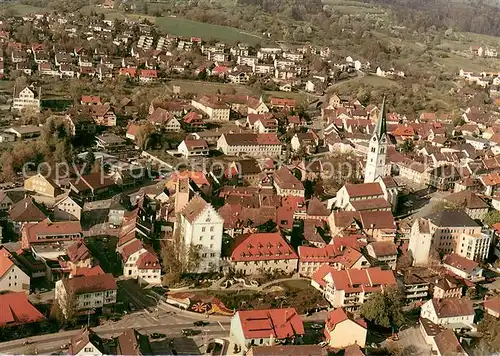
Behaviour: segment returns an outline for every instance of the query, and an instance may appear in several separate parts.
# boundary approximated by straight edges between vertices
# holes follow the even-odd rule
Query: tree
[[[500,321],[490,315],[486,315],[486,316],[478,325],[478,332],[483,336],[474,351],[474,355],[483,355],[492,354],[500,352]]]
[[[62,296],[53,303],[50,311],[50,317],[58,321],[61,325],[70,324],[74,322],[76,315],[76,296],[73,290],[69,288],[64,296]]]
[[[144,150],[148,148],[148,146],[149,140],[154,130],[154,128],[151,123],[147,123],[143,125],[142,125],[137,129],[135,137],[136,138],[136,142],[138,147]]]
[[[403,302],[404,299],[402,294],[397,287],[389,287],[382,292],[378,292],[369,297],[361,307],[361,315],[368,320],[373,322],[378,325],[388,328],[398,328],[404,324],[404,316],[402,312]]]
[[[87,155],[85,157],[85,168],[84,173],[86,174],[90,173],[95,163],[95,156],[93,150],[89,150],[87,153]]]
[[[489,212],[488,213],[484,218],[484,220],[483,220],[486,225],[491,226],[495,224],[500,222],[500,212],[495,210]]]
[[[414,151],[415,145],[413,139],[407,139],[401,144],[400,149],[405,153],[411,153]]]

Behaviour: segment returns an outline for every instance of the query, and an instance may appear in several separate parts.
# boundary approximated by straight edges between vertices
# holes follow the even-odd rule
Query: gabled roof
[[[11,269],[14,264],[13,258],[11,253],[3,246],[0,246],[0,278],[4,276],[5,273],[9,271],[9,269]]]
[[[383,196],[383,190],[378,182],[373,182],[371,183],[352,184],[346,183],[344,186],[350,198],[370,196]]]
[[[443,264],[451,266],[461,271],[465,272],[469,274],[473,272],[479,265],[478,263],[474,261],[458,255],[458,254],[453,253],[446,255],[443,259]]]
[[[110,290],[117,290],[117,285],[112,274],[110,273],[100,275],[86,276],[75,277],[70,279],[66,278],[62,278],[62,282],[67,292],[72,292],[76,294],[81,294],[98,292],[102,292]]]
[[[274,182],[277,185],[282,189],[286,189],[299,190],[303,191],[304,187],[301,181],[296,178],[284,165],[280,169],[273,174]]]
[[[328,313],[325,325],[327,333],[333,331],[337,325],[347,320],[357,324],[366,329],[367,329],[367,325],[365,321],[361,319],[355,321],[354,318],[343,310],[343,308],[337,308],[332,310]]]
[[[496,313],[500,313],[500,297],[497,296],[490,299],[485,300],[483,304],[484,306],[484,308],[489,309],[495,312]]]
[[[47,216],[37,205],[30,196],[26,196],[24,199],[14,204],[9,212],[9,219],[15,222],[36,222],[41,221],[47,218]]]
[[[434,341],[438,350],[441,355],[466,356],[468,355],[460,344],[453,330],[451,329],[446,329],[434,337]]]
[[[117,339],[117,354],[122,355],[148,355],[152,354],[151,346],[150,345],[148,336],[140,333],[136,330],[131,328],[122,333]]]
[[[302,320],[294,308],[286,308],[284,309],[250,310],[237,312],[245,339],[254,339],[274,337],[276,339],[283,339],[299,335],[304,335],[304,328]]]
[[[83,261],[91,257],[90,251],[89,251],[87,247],[83,241],[77,241],[67,247],[67,254],[71,262],[76,263]]]
[[[471,217],[462,210],[442,210],[435,212],[428,215],[425,218],[431,221],[435,225],[439,227],[475,227],[479,226]]]
[[[98,350],[102,353],[105,353],[102,340],[95,332],[88,327],[86,327],[78,331],[71,339],[70,344],[68,352],[69,355],[77,355],[86,346],[90,343]]]
[[[195,195],[184,208],[181,213],[185,218],[188,222],[192,223],[202,214],[204,210],[211,206],[211,204],[207,203],[201,196]]]
[[[286,241],[279,232],[274,233],[257,233],[248,235],[244,235],[237,239],[236,245],[231,254],[231,260],[236,262],[241,261],[283,260],[298,259],[298,257],[294,250]]]
[[[22,292],[8,292],[6,293],[0,294],[0,326],[20,325],[30,323],[36,322],[46,319],[28,300],[26,293]]]

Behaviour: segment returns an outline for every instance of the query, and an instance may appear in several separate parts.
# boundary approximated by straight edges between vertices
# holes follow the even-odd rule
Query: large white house
[[[100,356],[105,355],[105,352],[102,339],[92,330],[87,326],[76,333],[71,339],[69,346],[68,354],[76,356]]]
[[[0,245],[0,291],[24,292],[29,295],[30,287],[30,278],[16,263],[16,261],[10,252],[4,247]]]
[[[329,346],[336,349],[346,348],[351,345],[357,345],[364,348],[365,347],[367,332],[367,323],[362,319],[355,320],[351,315],[347,313],[341,308],[331,310],[328,314],[325,325],[324,333]]]
[[[180,214],[180,222],[176,229],[180,229],[180,235],[183,239],[185,246],[189,249],[194,248],[198,249],[199,259],[199,263],[196,272],[203,273],[214,271],[218,271],[220,266],[220,259],[222,244],[223,227],[224,221],[211,204],[208,203],[196,194],[182,210]]]
[[[40,110],[40,100],[41,90],[37,94],[35,89],[31,87],[25,86],[27,87],[20,87],[16,86],[14,90],[14,95],[12,105],[12,111],[20,111],[24,109],[30,109],[39,112]]]

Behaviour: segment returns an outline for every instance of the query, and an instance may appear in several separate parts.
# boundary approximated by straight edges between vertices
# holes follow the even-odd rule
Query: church
[[[385,102],[385,97],[384,97],[374,132],[370,140],[368,150],[364,174],[364,183],[358,184],[351,184],[347,183],[336,193],[335,207],[341,210],[352,211],[394,211],[397,206],[398,187],[393,178],[388,175],[389,170],[386,164],[386,160],[388,141]]]

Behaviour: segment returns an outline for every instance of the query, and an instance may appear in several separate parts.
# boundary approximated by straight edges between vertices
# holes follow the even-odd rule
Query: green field
[[[16,4],[6,7],[17,15],[21,16],[29,14],[44,13],[48,12],[51,10],[46,8],[21,4]]]
[[[253,45],[261,42],[262,38],[258,36],[243,32],[238,29],[230,27],[210,24],[174,17],[158,17],[156,20],[156,24],[160,30],[164,31],[169,34],[187,37],[200,37],[206,41],[213,39],[229,43],[241,42]]]

